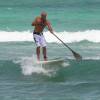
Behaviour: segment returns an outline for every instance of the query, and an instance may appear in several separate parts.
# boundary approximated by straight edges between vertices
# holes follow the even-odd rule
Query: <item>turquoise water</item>
[[[100,12],[100,0],[60,0],[20,0],[11,0],[7,1],[3,0],[0,3],[0,100],[99,100],[100,96],[100,56]],[[79,62],[76,61],[72,54],[73,53],[67,49],[64,45],[45,29],[44,35],[47,41],[47,45],[48,59],[57,58],[63,58],[65,63],[56,63],[52,65],[35,65],[33,61],[36,61],[36,55],[35,50],[36,46],[33,41],[32,32],[34,28],[30,25],[36,16],[40,15],[41,11],[46,11],[48,14],[48,19],[51,23],[54,30],[54,33],[76,52],[78,52],[83,58],[83,60]],[[42,60],[42,53],[41,58]]]
[[[16,30],[30,30],[32,29],[31,24],[34,19],[37,15],[40,15],[41,11],[47,11],[48,15],[48,19],[51,21],[53,28],[57,31],[64,31],[62,30],[71,31],[79,31],[95,29],[98,30],[100,27],[100,5],[99,7],[100,1],[98,0],[80,0],[74,1],[76,0],[48,0],[44,1],[36,0],[31,1],[23,0],[9,0],[9,2],[8,2],[4,0],[2,1],[0,1],[0,27],[1,25],[0,29],[3,30],[11,30],[9,31]]]
[[[35,44],[32,42],[7,42],[9,43],[3,42],[5,43],[0,43],[0,98],[3,100],[48,100],[85,100],[99,100],[100,96],[100,66],[100,57],[99,53],[100,49],[100,44],[94,43],[93,44],[84,42],[82,43],[74,43],[68,44],[72,48],[83,56],[83,61],[78,62],[74,59],[72,55],[63,45],[55,43],[49,43],[48,46],[48,57],[51,58],[55,58],[60,57],[65,59],[64,63],[57,63],[49,65],[43,66],[45,65],[34,65],[34,63],[32,63],[36,60],[35,49]],[[93,47],[90,46],[92,45]]]

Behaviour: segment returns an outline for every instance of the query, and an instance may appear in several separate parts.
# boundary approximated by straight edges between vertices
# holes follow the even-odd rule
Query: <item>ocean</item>
[[[0,100],[100,100],[100,36],[100,0],[7,0],[1,0],[0,3]],[[46,29],[44,31],[44,35],[46,39],[47,43],[47,47],[48,59],[60,58],[65,60],[63,63],[58,63],[43,65],[37,65],[33,63],[36,61],[36,46],[34,42],[32,33],[34,29],[31,25],[32,21],[34,20],[36,16],[39,16],[42,11],[46,11],[48,15],[47,17],[51,24],[53,28],[55,34],[71,48],[82,56],[82,61],[76,61],[71,51],[66,47],[54,36]],[[42,60],[42,53],[41,58]]]

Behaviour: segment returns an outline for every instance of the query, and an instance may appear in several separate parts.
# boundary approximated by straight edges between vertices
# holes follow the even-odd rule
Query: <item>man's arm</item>
[[[34,20],[31,25],[34,26],[36,25],[36,20]]]
[[[50,22],[47,22],[47,27],[49,31],[53,34],[53,30],[51,26]]]
[[[34,26],[36,26],[39,22],[39,20],[40,22],[39,17],[36,17],[34,21],[33,21],[31,25]]]

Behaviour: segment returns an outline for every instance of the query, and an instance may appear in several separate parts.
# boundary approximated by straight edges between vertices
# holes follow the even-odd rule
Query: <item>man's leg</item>
[[[47,52],[46,47],[43,47],[43,53],[44,61],[47,61]]]
[[[40,46],[36,48],[37,60],[40,61]]]

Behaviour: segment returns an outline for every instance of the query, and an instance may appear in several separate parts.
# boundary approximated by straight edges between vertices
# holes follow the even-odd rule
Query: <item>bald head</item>
[[[42,12],[41,15],[41,16],[45,16],[46,18],[47,14],[46,12]]]
[[[47,13],[46,12],[42,12],[41,14],[41,18],[44,20],[46,20]]]

